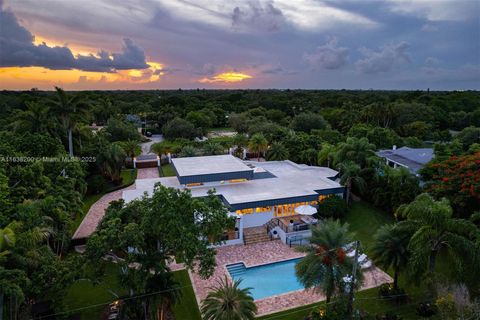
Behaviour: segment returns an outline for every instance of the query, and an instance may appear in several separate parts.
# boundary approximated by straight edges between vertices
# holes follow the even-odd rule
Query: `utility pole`
[[[350,284],[350,290],[348,300],[348,310],[347,308],[348,319],[352,319],[353,315],[353,309],[354,289],[355,285],[358,259],[358,254],[359,246],[360,242],[358,240],[356,241],[355,242],[355,253],[352,274]]]

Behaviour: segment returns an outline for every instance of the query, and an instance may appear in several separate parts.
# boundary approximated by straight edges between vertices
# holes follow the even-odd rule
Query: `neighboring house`
[[[432,148],[416,148],[402,147],[397,149],[395,145],[391,150],[381,150],[375,153],[380,157],[385,158],[388,165],[395,168],[399,166],[407,168],[412,174],[419,175],[418,172],[422,167],[432,159],[434,155]]]
[[[300,215],[296,212],[296,208],[303,205],[315,206],[328,195],[338,195],[343,197],[344,187],[335,181],[338,172],[330,168],[300,165],[290,161],[277,161],[263,162],[243,161],[231,155],[177,158],[171,160],[176,173],[175,177],[136,180],[136,189],[123,191],[123,198],[127,203],[135,199],[141,198],[145,192],[151,196],[156,183],[178,189],[190,189],[193,197],[205,197],[208,191],[214,188],[217,194],[230,209],[230,215],[236,217],[236,225],[235,230],[226,231],[224,239],[227,244],[246,244],[269,240],[273,237],[277,237],[286,242],[293,239],[302,239],[310,233],[309,226],[318,222],[309,215]]]

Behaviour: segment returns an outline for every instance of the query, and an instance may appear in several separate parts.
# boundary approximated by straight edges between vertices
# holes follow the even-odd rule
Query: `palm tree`
[[[268,143],[265,137],[260,133],[255,133],[250,139],[248,145],[249,150],[257,154],[257,161],[259,161],[260,155],[267,149],[268,145]]]
[[[347,161],[338,165],[338,169],[340,172],[340,182],[347,187],[347,197],[346,201],[350,206],[351,192],[352,186],[355,186],[357,190],[362,191],[364,190],[366,184],[364,179],[360,175],[361,167],[351,161]]]
[[[450,257],[459,265],[472,258],[477,252],[472,239],[478,232],[477,228],[474,223],[468,220],[452,218],[452,209],[447,199],[444,198],[438,201],[434,200],[428,193],[423,193],[415,198],[415,200],[409,204],[400,206],[396,214],[405,217],[406,220],[399,222],[396,226],[403,232],[410,232],[413,234],[409,241],[408,248],[411,253],[410,263],[411,272],[415,275],[420,275],[426,272],[432,275],[435,270],[437,256],[441,250],[445,250]]]
[[[267,160],[272,161],[276,161],[283,160],[287,159],[289,155],[288,151],[282,143],[276,142],[274,142],[266,152],[266,156]]]
[[[312,228],[312,235],[310,239],[311,245],[307,246],[299,247],[299,250],[308,254],[298,262],[295,268],[298,280],[308,289],[313,288],[318,291],[323,292],[326,296],[326,302],[329,303],[333,295],[345,289],[345,285],[343,278],[351,274],[354,261],[346,255],[343,246],[351,242],[352,236],[349,232],[347,223],[342,225],[338,220],[327,220],[327,221]],[[357,288],[362,281],[360,268],[357,268],[356,283]]]
[[[236,134],[233,138],[233,143],[238,147],[246,147],[248,144],[248,137],[244,134]]]
[[[4,310],[3,309],[4,305],[7,300],[15,301],[15,304],[10,303],[10,307],[6,314],[11,314],[11,319],[17,319],[17,314],[19,306],[21,305],[25,298],[23,290],[27,285],[27,278],[24,272],[18,269],[6,269],[2,266],[0,266],[0,319],[3,319]]]
[[[195,148],[195,147],[187,145],[182,148],[180,153],[179,156],[182,157],[194,157],[198,155],[198,149]]]
[[[150,151],[155,153],[160,157],[164,154],[172,153],[173,149],[171,145],[164,142],[158,142],[151,145],[150,150]]]
[[[98,155],[97,159],[97,163],[104,175],[105,175],[115,182],[119,182],[120,178],[121,169],[125,160],[126,155],[123,149],[117,144],[112,143],[105,146]]]
[[[321,146],[321,150],[318,152],[317,159],[318,164],[321,165],[325,163],[326,163],[328,168],[331,164],[333,162],[336,150],[335,146],[328,143],[323,143]]]
[[[251,295],[250,294],[250,288],[241,289],[240,287],[241,280],[236,280],[232,283],[225,277],[216,287],[210,288],[212,290],[202,302],[201,309],[204,320],[253,320],[257,312],[257,308]]]
[[[301,160],[309,165],[313,165],[316,163],[317,155],[317,151],[313,148],[309,148],[300,152],[300,158]]]
[[[138,142],[139,141],[131,140],[127,140],[129,141],[122,142],[121,145],[122,149],[125,151],[126,155],[132,159],[140,154],[141,154],[141,148]]]
[[[367,138],[360,138],[349,137],[346,141],[339,144],[334,159],[335,164],[344,163],[342,162],[349,161],[353,162],[362,168],[364,168],[368,165],[374,164],[377,158],[375,154],[375,145],[369,143]]]
[[[224,152],[224,148],[219,143],[213,142],[208,142],[204,145],[203,150],[205,155],[216,155],[223,154]]]
[[[372,257],[375,262],[386,269],[392,267],[394,271],[394,278],[393,287],[396,291],[398,288],[398,277],[401,269],[405,268],[408,262],[409,254],[407,249],[410,238],[410,234],[401,230],[393,225],[384,225],[378,230],[374,236],[374,242],[371,248]]]
[[[69,97],[64,90],[58,87],[55,87],[57,100],[53,102],[53,110],[59,119],[65,129],[67,130],[69,155],[73,158],[73,131],[79,121],[84,119],[85,113],[85,104],[81,101],[81,97],[78,95],[72,96],[74,97]]]
[[[34,102],[25,102],[27,109],[23,111],[19,111],[15,116],[15,121],[13,122],[13,126],[14,130],[18,132],[22,132],[27,131],[33,133],[42,133],[47,132],[51,127],[50,113],[50,109],[45,105]]]

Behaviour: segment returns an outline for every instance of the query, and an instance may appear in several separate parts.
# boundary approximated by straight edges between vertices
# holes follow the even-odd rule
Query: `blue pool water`
[[[228,265],[227,268],[232,278],[236,280],[238,279],[242,279],[240,286],[242,288],[250,287],[252,296],[255,300],[275,295],[283,294],[289,292],[304,289],[304,287],[299,283],[295,274],[295,265],[301,258],[290,260],[254,267],[246,268],[243,263]]]

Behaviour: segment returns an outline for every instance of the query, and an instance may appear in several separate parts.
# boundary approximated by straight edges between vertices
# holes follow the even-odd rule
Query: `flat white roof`
[[[180,158],[176,158],[172,159],[173,164],[179,176],[191,176],[209,174],[213,174],[233,172],[252,171],[253,169],[244,164],[241,160],[231,155],[217,155],[213,156],[188,157]]]
[[[206,196],[210,189],[215,188],[216,194],[222,195],[230,205],[260,201],[304,196],[317,195],[316,191],[342,187],[339,183],[330,179],[336,176],[338,172],[329,168],[301,165],[288,161],[254,162],[245,162],[245,167],[247,163],[255,167],[272,173],[275,177],[259,179],[255,179],[237,183],[211,184],[190,188],[191,192],[194,197]],[[123,192],[123,199],[127,202],[137,198],[141,198],[146,191],[149,194],[153,193],[154,185],[159,182],[165,186],[183,190],[185,186],[181,185],[176,177],[166,177],[163,178],[136,180],[136,190],[127,190]]]

